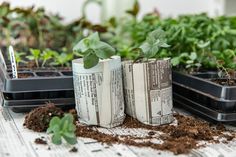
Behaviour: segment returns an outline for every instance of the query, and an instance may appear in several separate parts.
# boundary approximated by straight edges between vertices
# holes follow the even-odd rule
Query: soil
[[[232,79],[212,79],[211,81],[220,85],[227,86],[236,86],[236,80]]]
[[[18,78],[26,78],[33,77],[33,74],[27,73],[18,73]]]
[[[152,148],[158,150],[170,151],[176,154],[184,154],[189,153],[192,149],[196,149],[200,147],[204,147],[206,145],[199,145],[199,141],[204,141],[210,143],[221,143],[219,142],[227,143],[235,138],[236,133],[226,129],[223,124],[219,124],[215,126],[210,123],[204,121],[190,116],[184,116],[179,114],[175,114],[174,116],[176,119],[177,123],[176,125],[172,124],[170,125],[154,126],[146,125],[141,123],[135,119],[127,116],[124,122],[120,127],[123,129],[143,129],[147,131],[147,135],[141,137],[134,135],[129,135],[107,134],[103,133],[99,131],[99,127],[93,126],[85,126],[81,124],[77,121],[76,134],[78,137],[91,138],[108,145],[117,144],[122,144],[139,147],[147,147]],[[50,120],[53,116],[57,116],[62,117],[63,111],[52,104],[51,104],[35,109],[26,116],[24,125],[28,128],[39,132],[46,131]],[[66,111],[74,115],[76,121],[77,119],[76,110],[70,110]],[[153,139],[162,140],[164,143],[153,143],[152,141]],[[225,134],[225,131],[229,132],[231,134]],[[160,136],[158,132],[163,132]]]
[[[35,76],[33,74],[29,73],[18,73],[18,78],[29,78]],[[10,74],[11,79],[12,78],[12,74]]]
[[[41,138],[36,138],[34,142],[37,144],[47,145],[47,141]]]
[[[127,135],[121,135],[123,136],[115,135],[109,135],[98,131],[97,127],[85,126],[77,125],[76,135],[79,137],[91,138],[97,140],[98,142],[105,143],[109,145],[116,143],[124,144],[133,146],[142,147],[149,147],[158,150],[172,151],[175,154],[182,154],[189,153],[192,149],[196,149],[205,145],[198,145],[198,142],[203,140],[212,143],[219,143],[221,138],[226,139],[222,142],[226,143],[234,139],[235,135],[227,135],[223,134],[223,131],[226,131],[225,127],[212,127],[209,123],[189,116],[185,116],[177,114],[175,116],[178,122],[178,125],[174,125],[152,126],[146,125],[139,122],[135,119],[128,117],[126,118],[124,124],[120,127],[127,128],[140,128],[144,129],[149,130],[148,136],[143,138]],[[161,144],[156,144],[151,142],[150,140],[157,137],[153,137],[156,131],[160,131],[165,134],[160,135],[158,139],[160,139],[164,142]],[[146,140],[140,143],[135,140],[140,139]],[[216,136],[219,136],[219,138],[215,139]]]
[[[75,147],[73,147],[73,148],[68,151],[71,152],[75,152],[73,153],[78,152],[78,149]]]
[[[36,73],[39,77],[56,77],[61,76],[56,72],[41,72],[39,73],[40,72]]]
[[[25,120],[23,125],[29,129],[30,129],[37,132],[42,132],[46,131],[49,125],[51,118],[55,116],[62,117],[64,113],[61,109],[57,107],[53,104],[51,103],[49,103],[45,106],[44,106],[37,108],[33,109],[31,112],[26,115]]]

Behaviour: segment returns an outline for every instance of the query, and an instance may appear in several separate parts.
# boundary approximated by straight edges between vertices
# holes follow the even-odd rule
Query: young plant
[[[61,120],[58,116],[54,117],[50,120],[49,127],[47,130],[48,135],[49,134],[51,133],[53,134],[51,139],[54,144],[59,145],[62,143],[62,138],[68,143],[72,145],[76,144],[77,142],[77,140],[75,134],[76,127],[74,123],[73,115],[71,114],[65,114],[63,118]]]
[[[37,67],[39,67],[39,63],[40,55],[41,51],[38,49],[30,49],[31,55],[27,56],[26,58],[27,58],[32,61],[34,61]]]
[[[177,65],[179,69],[182,66],[184,66],[184,69],[187,69],[187,72],[190,73],[194,72],[197,68],[197,70],[202,66],[201,63],[199,63],[197,59],[198,57],[196,52],[191,52],[190,54],[186,52],[182,53],[178,56],[172,58],[171,61],[172,66],[176,67]]]
[[[59,66],[63,67],[65,66],[69,66],[70,62],[73,58],[73,53],[66,53],[64,52],[60,54],[56,52],[54,52],[54,56],[55,60],[54,61],[51,65]]]
[[[160,29],[157,29],[149,33],[146,39],[142,45],[141,44],[140,48],[142,51],[141,55],[140,57],[147,61],[148,60],[156,57],[158,53],[161,48],[167,48],[171,45],[169,45],[165,42],[167,41],[165,36],[165,32],[164,31]]]
[[[23,56],[27,55],[26,54],[25,52],[16,52],[15,54],[15,58],[17,66],[18,67],[20,63],[25,63],[27,62],[23,60]]]
[[[100,41],[100,39],[98,33],[96,32],[85,38],[80,41],[73,49],[75,51],[81,55],[82,57],[83,55],[84,68],[87,69],[91,68],[97,65],[99,61],[99,59],[105,59],[109,58],[114,55],[115,55],[115,49],[108,44],[104,42]]]
[[[41,56],[42,61],[43,60],[41,67],[44,67],[47,61],[53,58],[53,56],[56,52],[49,49],[44,51],[43,52]]]

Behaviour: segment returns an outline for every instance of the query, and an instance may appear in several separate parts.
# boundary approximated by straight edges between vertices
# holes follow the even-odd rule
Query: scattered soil
[[[141,128],[149,130],[148,136],[143,138],[127,135],[121,135],[123,136],[115,135],[110,135],[99,132],[97,127],[92,126],[85,126],[77,125],[76,135],[79,137],[91,138],[97,140],[98,142],[105,143],[109,145],[114,143],[123,144],[140,147],[149,147],[158,150],[164,150],[173,152],[175,154],[182,154],[189,153],[192,149],[196,149],[205,145],[199,145],[198,142],[203,140],[212,143],[219,143],[220,138],[225,138],[225,143],[234,139],[235,135],[227,135],[223,134],[223,131],[226,131],[225,127],[212,127],[209,123],[189,116],[185,116],[177,114],[175,116],[178,122],[178,125],[149,126],[141,123],[135,119],[128,117],[126,118],[124,124],[120,127],[127,128]],[[150,139],[154,139],[153,134],[154,136],[156,131],[160,131],[164,133],[156,139],[160,139],[164,142],[161,144],[157,144],[150,141]],[[144,142],[137,142],[136,139],[144,139]],[[216,136],[219,136],[219,138],[215,139]]]
[[[37,144],[47,145],[47,141],[41,138],[36,138],[34,142]]]
[[[57,107],[54,104],[50,103],[49,103],[45,106],[43,106],[35,109],[31,111],[31,112],[26,115],[25,120],[23,125],[29,129],[34,130],[32,131],[41,132],[46,131],[47,127],[48,128],[51,118],[55,116],[62,117],[64,113],[61,109]]]
[[[73,147],[73,148],[68,151],[70,152],[74,152],[72,153],[78,152],[78,149],[75,147]]]
[[[87,126],[81,125],[77,120],[76,134],[78,137],[91,138],[108,145],[117,144],[122,144],[139,147],[147,147],[152,148],[158,150],[170,151],[176,154],[184,154],[189,153],[192,149],[196,149],[200,147],[204,147],[206,145],[199,145],[199,141],[204,141],[210,143],[218,143],[222,142],[227,143],[235,138],[236,133],[232,131],[226,129],[223,124],[218,124],[217,126],[213,126],[212,124],[196,118],[189,116],[185,116],[178,114],[173,115],[177,121],[176,125],[172,124],[170,125],[154,126],[146,125],[141,123],[137,120],[128,116],[126,118],[124,122],[120,127],[123,129],[145,129],[148,135],[140,137],[135,135],[129,135],[107,134],[103,133],[99,131],[99,127],[93,126]],[[38,132],[45,131],[48,127],[50,120],[53,116],[63,117],[63,111],[52,104],[45,105],[47,106],[37,108],[32,111],[26,116],[24,125],[28,128]],[[68,112],[74,115],[76,121],[77,119],[76,110],[69,110]],[[153,143],[152,140],[154,139],[160,140],[164,143]],[[75,152],[77,148],[72,148],[71,152]],[[158,132],[163,132],[160,136]],[[231,134],[225,134],[226,131]]]
[[[232,79],[212,79],[211,81],[220,85],[227,86],[236,86],[236,80]]]
[[[76,122],[78,118],[77,111],[75,109],[71,109],[67,112],[73,115],[74,119],[75,123]]]

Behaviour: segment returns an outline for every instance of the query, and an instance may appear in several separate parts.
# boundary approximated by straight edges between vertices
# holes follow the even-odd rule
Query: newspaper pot
[[[151,60],[147,62],[135,63],[132,61],[126,61],[122,62],[124,90],[125,101],[126,105],[126,113],[131,116],[138,119],[140,122],[151,125],[157,125],[166,124],[172,122],[173,120],[172,107],[173,109],[172,92],[172,79],[170,58],[159,60]]]
[[[122,81],[121,60],[119,56],[113,56],[111,59],[101,60],[99,62],[95,67],[89,69],[85,69],[83,63],[83,59],[77,59],[72,61],[73,76],[75,96],[76,106],[77,114],[78,112],[79,121],[88,125],[96,125],[108,128],[114,127],[119,125],[123,123],[125,117],[124,110],[124,102]]]

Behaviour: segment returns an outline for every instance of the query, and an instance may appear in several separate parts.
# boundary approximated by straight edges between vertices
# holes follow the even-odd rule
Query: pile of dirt
[[[222,133],[227,130],[223,127],[211,127],[210,123],[188,116],[185,116],[177,114],[176,113],[175,117],[179,123],[176,125],[150,126],[141,123],[135,119],[128,117],[126,118],[124,124],[120,127],[125,128],[141,128],[149,130],[147,137],[140,138],[135,136],[125,135],[119,136],[121,135],[113,135],[105,134],[99,131],[98,132],[98,127],[92,126],[86,126],[77,125],[76,135],[79,137],[91,138],[97,140],[98,142],[105,143],[109,145],[114,143],[123,144],[140,147],[147,147],[159,150],[171,151],[175,154],[189,153],[192,149],[196,149],[205,145],[199,145],[199,141],[207,141],[210,143],[219,143],[220,138],[224,138],[226,140],[222,142],[230,141],[236,136],[233,134],[228,136]],[[151,138],[152,139],[157,137],[153,137],[156,131],[164,132],[158,139],[160,139],[164,142],[162,144],[158,144],[151,142]],[[143,139],[145,142],[137,142],[136,139]],[[218,137],[219,138],[213,138]]]
[[[57,107],[53,104],[51,103],[49,103],[45,106],[39,107],[35,109],[34,109],[29,113],[26,115],[25,120],[23,125],[29,129],[30,129],[37,132],[41,132],[46,131],[49,125],[51,118],[55,116],[62,117],[64,113],[61,109]]]

